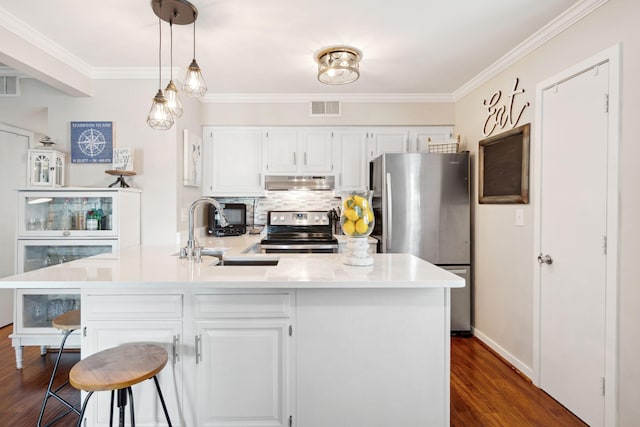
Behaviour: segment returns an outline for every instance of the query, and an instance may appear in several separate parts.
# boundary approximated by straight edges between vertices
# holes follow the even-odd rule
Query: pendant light
[[[165,96],[167,99],[167,104],[170,111],[174,118],[178,118],[182,116],[183,112],[183,107],[178,95],[177,89],[173,81],[172,75],[173,67],[173,36],[172,38],[173,19],[169,21],[170,27],[170,66],[171,64],[170,73],[170,81],[168,85],[165,90]]]
[[[183,88],[184,91],[188,96],[197,97],[203,96],[207,91],[207,87],[200,68],[195,59],[195,17],[194,15],[193,28],[193,59],[187,70],[184,81]]]
[[[160,17],[158,21],[159,23],[159,88],[157,93],[153,99],[153,103],[148,116],[147,122],[151,128],[162,130],[166,130],[171,128],[174,122],[173,117],[168,107],[168,103],[166,97],[163,95],[161,87],[162,83],[161,70],[162,65],[161,58],[161,33],[162,35],[161,26],[161,21]]]

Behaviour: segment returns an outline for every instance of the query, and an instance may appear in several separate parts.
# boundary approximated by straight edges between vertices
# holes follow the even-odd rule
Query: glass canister
[[[348,235],[347,249],[343,258],[343,263],[348,265],[365,266],[373,264],[373,259],[368,252],[369,245],[368,238],[374,227],[374,215],[371,203],[373,191],[356,191],[342,194],[342,209],[340,221],[342,230],[347,237]]]

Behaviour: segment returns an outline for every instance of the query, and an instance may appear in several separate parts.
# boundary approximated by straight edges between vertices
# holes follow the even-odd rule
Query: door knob
[[[549,265],[553,263],[553,260],[548,254],[543,256],[542,253],[540,253],[537,258],[538,263],[541,264],[549,264]]]

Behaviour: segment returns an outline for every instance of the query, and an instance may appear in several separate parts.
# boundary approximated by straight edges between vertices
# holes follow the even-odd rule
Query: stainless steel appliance
[[[337,239],[333,236],[331,219],[326,211],[269,211],[267,221],[267,236],[261,240],[261,252],[266,253],[336,253],[338,249]]]
[[[208,223],[207,232],[209,235],[222,236],[236,236],[245,234],[247,230],[246,217],[246,205],[242,203],[225,203],[227,204],[221,204],[221,206],[229,224],[223,227],[220,223],[219,215],[215,206],[208,204]]]
[[[436,154],[426,153],[391,153],[382,155],[371,161],[371,188],[374,192],[372,204],[376,217],[376,224],[372,235],[379,240],[379,252],[394,253],[410,253],[459,275],[465,279],[466,287],[451,289],[451,333],[471,334],[471,247],[470,222],[469,153]]]

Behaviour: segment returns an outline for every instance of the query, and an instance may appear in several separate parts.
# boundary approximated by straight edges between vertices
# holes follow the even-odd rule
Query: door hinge
[[[293,334],[293,329],[292,325],[289,325],[289,336],[292,336]]]
[[[83,337],[86,337],[87,335],[87,327],[85,327],[87,326],[83,327]]]
[[[609,112],[609,94],[604,94],[604,112],[607,113]]]
[[[602,396],[605,396],[605,377],[601,377],[601,384],[602,390],[601,388]]]
[[[607,255],[607,236],[605,235],[602,236],[603,242],[603,254]]]
[[[293,425],[293,417],[291,416],[289,416],[289,421],[288,423],[289,427],[292,427]]]

